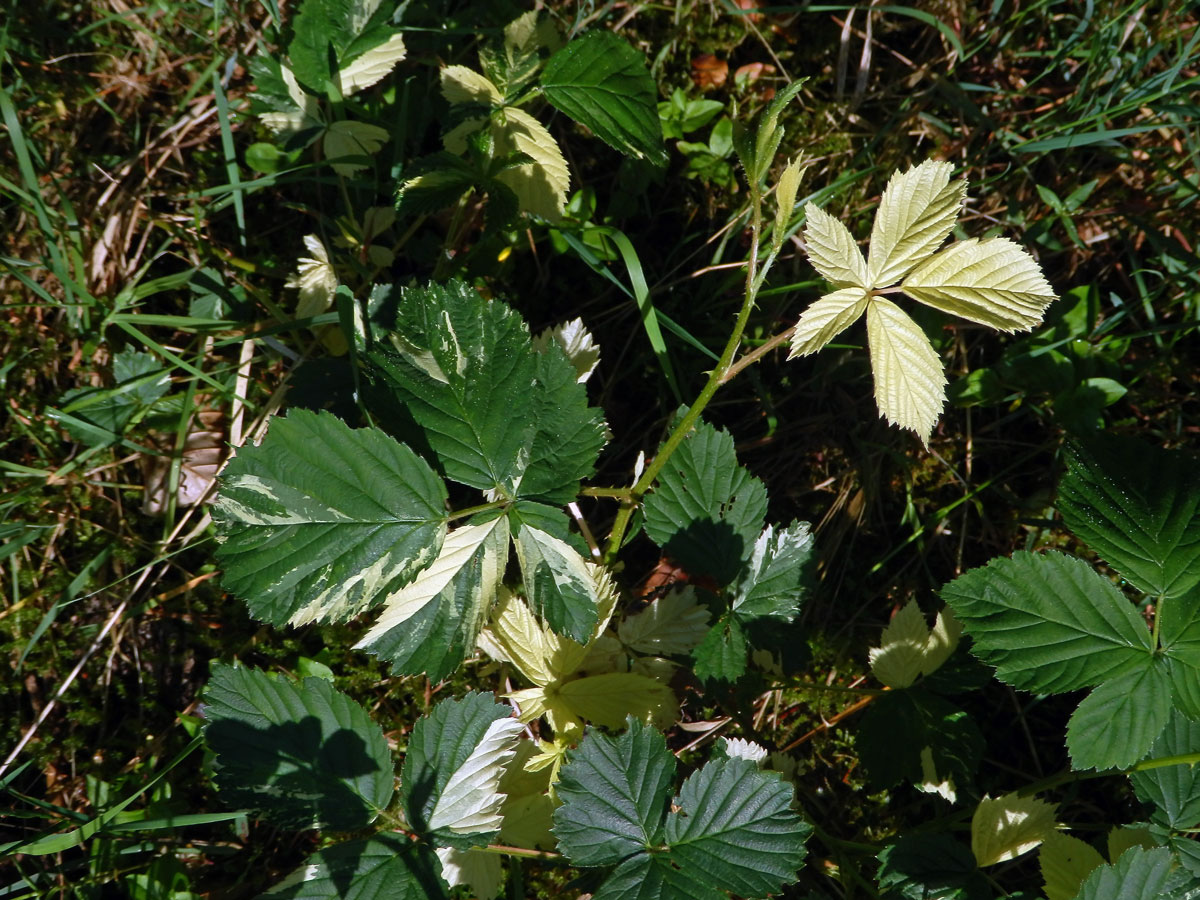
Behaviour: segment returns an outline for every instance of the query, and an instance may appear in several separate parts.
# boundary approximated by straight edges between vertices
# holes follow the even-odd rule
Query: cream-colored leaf
[[[492,658],[513,664],[523,676],[536,685],[545,686],[571,675],[583,661],[588,651],[584,646],[566,637],[559,635],[538,620],[523,600],[503,590],[489,625],[479,635],[478,646]]]
[[[489,609],[496,598],[507,558],[509,528],[507,517],[500,517],[484,524],[462,526],[447,534],[437,558],[410,583],[385,600],[383,611],[378,620],[356,646],[361,648],[369,645],[393,628],[400,626],[446,590],[465,567],[472,566],[473,577],[478,594],[474,605],[483,612]]]
[[[612,673],[571,680],[559,686],[557,694],[575,715],[595,724],[610,728],[622,728],[628,714],[664,729],[678,718],[678,702],[670,687],[658,681],[632,673]]]
[[[889,422],[914,431],[926,445],[944,405],[946,380],[941,362],[921,328],[896,305],[881,297],[874,297],[867,309],[867,329],[877,404],[881,413]]]
[[[495,151],[500,157],[519,152],[529,156],[534,162],[504,170],[497,175],[498,179],[514,191],[522,211],[534,214],[551,221],[557,221],[562,215],[570,182],[569,168],[555,140],[539,122],[523,110],[507,106],[503,111],[495,132]]]
[[[922,769],[922,781],[914,785],[918,790],[927,793],[936,793],[952,804],[956,801],[956,787],[952,778],[948,776],[944,778],[938,775],[932,754],[932,748],[926,747],[921,750],[920,758]]]
[[[344,98],[362,89],[373,85],[389,74],[396,64],[405,58],[406,50],[402,33],[396,32],[383,43],[367,51],[340,68],[338,73],[339,89]]]
[[[1147,850],[1153,849],[1158,845],[1148,828],[1142,828],[1130,826],[1118,826],[1109,831],[1106,842],[1106,850],[1109,862],[1114,863],[1128,850],[1134,847],[1140,847]]]
[[[592,675],[628,671],[629,658],[618,639],[610,634],[602,634],[595,638],[587,647],[587,655],[576,671],[579,674]]]
[[[296,311],[296,318],[307,318],[318,315],[328,309],[332,304],[338,285],[338,280],[331,264],[328,252],[318,235],[307,235],[302,239],[310,256],[298,259],[296,275],[287,282],[288,287],[300,288],[299,299]]]
[[[639,653],[668,656],[688,653],[702,641],[708,630],[709,610],[698,602],[694,587],[688,585],[681,589],[670,591],[651,603],[642,611],[623,620],[618,626],[618,634],[622,643]]]
[[[1029,253],[1014,242],[1005,238],[973,239],[956,242],[923,263],[904,280],[902,287],[905,293],[931,307],[1007,332],[1028,330],[1042,321],[1045,309],[1057,298],[1039,266]]]
[[[453,105],[467,103],[479,103],[499,106],[504,99],[497,86],[482,74],[463,65],[450,65],[440,70],[441,91],[445,99]]]
[[[450,887],[466,885],[479,900],[492,900],[499,895],[503,880],[503,872],[499,856],[494,853],[471,849],[464,850],[444,847],[437,847],[435,852],[441,864],[441,874]]]
[[[537,49],[538,43],[538,10],[534,9],[527,12],[512,21],[504,27],[504,47],[516,54],[525,54]]]
[[[978,865],[984,867],[1012,859],[1035,848],[1054,832],[1056,806],[1032,797],[1021,798],[1014,792],[995,799],[985,796],[980,802],[973,816],[971,826],[972,851]]]
[[[768,756],[766,748],[758,744],[742,738],[721,738],[722,745],[728,758],[745,759],[755,763],[758,767],[762,768]]]
[[[794,209],[799,186],[807,166],[802,166],[802,157],[798,156],[795,160],[790,161],[781,174],[775,190],[776,210],[775,224],[772,237],[774,251],[778,252],[782,245],[787,227]]]
[[[499,790],[507,796],[501,809],[504,821],[499,834],[499,842],[531,849],[554,849],[555,839],[551,831],[554,801],[547,793],[550,786],[551,766],[539,765],[536,769],[529,766],[540,754],[540,743],[530,740],[518,742],[516,754],[508,764]]]
[[[517,718],[504,718],[493,721],[466,760],[452,772],[430,814],[428,824],[430,830],[445,829],[456,834],[473,834],[497,831],[502,823],[501,809],[505,796],[498,788],[507,764],[514,756],[523,725]]]
[[[871,286],[877,288],[891,285],[930,255],[935,252],[952,230],[966,195],[967,184],[964,180],[948,182],[953,168],[951,163],[930,160],[902,173],[898,171],[892,176],[883,194],[873,222],[867,267]]]
[[[825,295],[810,305],[802,314],[793,334],[789,359],[812,354],[820,350],[838,334],[847,328],[865,311],[871,298],[867,289],[851,287],[841,289]]]
[[[1083,882],[1091,872],[1105,862],[1100,853],[1088,843],[1068,835],[1055,831],[1046,836],[1039,853],[1039,863],[1044,883],[1044,890],[1047,900],[1072,900],[1078,893]]]
[[[507,693],[502,696],[518,706],[518,719],[523,723],[528,723],[545,715],[553,702],[553,698],[549,696],[545,687],[540,686]]]
[[[922,666],[930,632],[919,606],[911,600],[895,614],[882,633],[881,646],[869,649],[870,665],[873,673],[880,682],[890,687],[898,689],[911,686],[922,673]]]
[[[317,99],[303,90],[291,69],[286,64],[281,66],[281,76],[294,107],[290,110],[283,110],[265,113],[258,116],[264,125],[274,133],[279,134],[294,133],[321,125],[320,108]]]
[[[546,329],[532,339],[533,349],[538,352],[544,352],[550,341],[555,341],[560,345],[577,372],[577,382],[585,383],[594,371],[600,359],[600,351],[591,334],[585,327],[581,318],[576,318],[557,326]]]
[[[866,261],[852,235],[843,223],[812,203],[808,203],[805,208],[806,219],[805,238],[809,260],[818,273],[837,288],[859,287],[864,288],[869,287]]]
[[[366,123],[348,120],[341,120],[330,125],[325,133],[323,144],[324,153],[327,159],[336,159],[347,156],[373,156],[391,136],[382,128]],[[368,166],[364,162],[339,162],[332,165],[334,169],[339,175],[350,176]]]
[[[348,25],[351,32],[360,32],[365,28],[381,4],[382,0],[351,0],[347,3]]]
[[[945,607],[938,615],[926,645],[921,666],[921,674],[928,675],[940,668],[953,653],[957,646],[962,633],[962,626],[949,607]]]
[[[679,667],[677,663],[663,657],[651,656],[641,656],[631,659],[629,671],[664,683],[670,683]]]
[[[443,135],[443,146],[448,152],[463,156],[467,151],[467,138],[487,125],[488,119],[484,117],[473,117],[465,120]],[[456,173],[453,177],[458,178],[462,177]]]

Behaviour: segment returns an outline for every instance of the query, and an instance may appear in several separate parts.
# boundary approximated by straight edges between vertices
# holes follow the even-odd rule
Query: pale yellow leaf
[[[366,123],[347,120],[341,120],[331,124],[325,132],[323,144],[324,153],[327,159],[336,159],[348,156],[373,156],[391,136],[382,128]],[[342,161],[333,164],[334,169],[339,175],[348,176],[367,167],[366,163]]]
[[[464,850],[444,847],[437,847],[435,852],[441,864],[441,875],[451,887],[466,885],[479,900],[492,900],[499,895],[503,880],[503,872],[499,856],[494,853],[471,849]]]
[[[866,261],[853,237],[844,224],[812,203],[808,203],[805,208],[806,219],[805,238],[809,260],[818,273],[837,288],[859,287],[864,288],[869,287]]]
[[[930,632],[919,606],[911,601],[895,614],[882,633],[881,646],[869,649],[870,666],[874,675],[881,683],[896,689],[910,687],[922,673],[922,665]]]
[[[1028,330],[1042,321],[1045,310],[1056,297],[1036,261],[1019,245],[1005,238],[973,239],[957,242],[924,262],[903,281],[902,288],[911,297],[934,308],[1007,332]]]
[[[709,610],[698,602],[694,587],[690,586],[670,591],[651,603],[642,611],[623,620],[618,627],[618,635],[622,643],[640,653],[666,656],[688,653],[702,641],[708,630]]]
[[[467,138],[487,125],[489,120],[484,117],[476,117],[465,120],[443,135],[443,145],[448,152],[463,156],[467,151]],[[456,173],[453,178],[461,178]]]
[[[445,99],[453,105],[465,103],[479,103],[499,106],[504,99],[497,87],[481,73],[461,65],[450,65],[440,70],[441,91]]]
[[[851,287],[841,289],[825,295],[810,305],[802,314],[793,334],[789,359],[814,353],[821,349],[838,334],[852,324],[866,309],[871,298],[867,289]]]
[[[513,190],[517,197],[521,210],[555,222],[561,217],[570,183],[570,175],[566,161],[553,137],[537,120],[522,110],[512,107],[505,107],[497,123],[495,133],[495,152],[499,157],[519,152],[529,156],[534,162],[503,170],[496,178]]]
[[[538,352],[544,352],[550,341],[555,341],[560,345],[577,372],[577,382],[585,383],[594,371],[600,359],[600,351],[591,334],[584,325],[580,317],[557,326],[546,329],[532,339],[533,349]]]
[[[867,309],[867,329],[877,404],[881,413],[889,422],[914,431],[926,446],[944,404],[946,380],[940,360],[921,328],[896,305],[881,297],[874,297]]]
[[[611,673],[572,680],[558,687],[558,696],[576,716],[607,728],[622,728],[628,714],[664,729],[678,718],[678,702],[670,687],[658,681],[632,673]]]
[[[946,607],[938,615],[926,645],[921,667],[923,675],[928,675],[940,668],[953,653],[957,646],[962,633],[962,625],[956,618],[950,608]]]
[[[547,793],[550,786],[551,765],[540,765],[534,770],[528,766],[539,754],[540,744],[531,740],[519,742],[514,758],[509,763],[500,784],[500,790],[506,797],[501,812],[504,820],[499,835],[499,842],[531,849],[554,849],[555,839],[551,832],[553,810],[556,804]]]
[[[799,186],[807,166],[802,166],[802,157],[798,157],[794,160],[790,161],[781,174],[775,190],[776,210],[776,218],[772,237],[774,250],[778,252],[781,247],[787,227],[794,209]]]
[[[971,829],[972,851],[978,865],[984,867],[1012,859],[1037,847],[1055,828],[1055,806],[1032,797],[1021,798],[1014,792],[995,799],[985,796],[980,802],[972,818]]]
[[[318,315],[328,309],[332,304],[338,285],[338,281],[325,246],[317,235],[307,235],[302,239],[310,256],[300,258],[297,263],[297,274],[287,282],[287,286],[299,288],[299,300],[296,310],[296,318],[307,318]]]
[[[339,89],[344,98],[364,88],[374,85],[389,73],[397,63],[405,58],[406,50],[402,33],[396,32],[383,43],[367,51],[340,68],[338,73]]]
[[[1134,847],[1140,847],[1144,849],[1153,849],[1158,846],[1148,829],[1129,826],[1111,828],[1107,836],[1106,847],[1109,862],[1114,863],[1128,850]]]
[[[586,657],[587,651],[583,645],[556,633],[547,626],[539,622],[524,601],[506,591],[502,591],[488,627],[481,632],[478,642],[479,648],[496,660],[512,663],[524,677],[536,685],[545,686],[568,676],[575,671]]]
[[[525,54],[536,50],[538,45],[538,11],[534,9],[527,12],[512,21],[504,27],[504,47],[516,54]]]
[[[966,195],[966,181],[948,182],[953,168],[949,162],[927,161],[903,173],[896,171],[882,195],[873,223],[868,260],[869,285],[878,288],[893,284],[937,249],[952,230]]]
[[[952,778],[948,776],[944,778],[939,776],[933,759],[931,747],[926,747],[921,750],[920,758],[922,769],[922,781],[914,785],[918,790],[927,793],[936,793],[952,804],[956,801],[956,787]]]
[[[1044,890],[1047,900],[1072,900],[1078,893],[1083,882],[1094,869],[1104,864],[1104,860],[1100,853],[1088,843],[1055,830],[1046,836],[1039,853],[1039,863],[1044,883]]]

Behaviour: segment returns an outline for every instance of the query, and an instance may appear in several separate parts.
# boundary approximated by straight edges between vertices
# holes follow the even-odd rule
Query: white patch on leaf
[[[721,738],[722,743],[727,757],[732,758],[745,759],[755,763],[758,767],[762,768],[768,756],[767,750],[760,745],[742,738]]]
[[[406,57],[406,49],[402,33],[396,32],[383,43],[373,47],[340,68],[338,73],[339,89],[344,98],[358,91],[375,84],[392,71],[396,64]]]
[[[538,352],[544,352],[551,340],[558,343],[576,370],[578,383],[583,383],[587,381],[597,366],[600,359],[600,350],[589,331],[585,327],[581,318],[576,318],[557,326],[546,329],[532,339],[532,348]]]
[[[310,257],[301,257],[297,262],[297,272],[287,283],[286,287],[299,288],[300,293],[296,311],[296,318],[308,318],[324,312],[331,306],[338,286],[338,280],[330,260],[328,252],[320,238],[316,234],[304,236],[303,241]]]
[[[430,830],[446,829],[457,834],[484,833],[498,831],[502,824],[500,810],[506,796],[498,790],[507,763],[515,754],[517,741],[523,729],[522,722],[510,717],[493,721],[478,744],[461,766],[452,773],[433,808],[428,823]]]

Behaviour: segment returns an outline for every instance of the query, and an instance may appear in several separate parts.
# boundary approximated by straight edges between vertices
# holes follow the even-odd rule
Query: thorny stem
[[[744,369],[758,360],[765,355],[790,339],[795,330],[794,326],[771,338],[754,350],[747,353],[727,370],[723,378],[723,382],[727,382],[737,375]]]
[[[669,436],[660,451],[649,463],[622,503],[615,519],[604,556],[605,564],[613,562],[621,547],[623,538],[636,508],[672,455],[691,431],[703,411],[724,381],[740,343],[762,281],[759,275],[758,261],[762,226],[762,195],[760,187],[752,181],[750,185],[752,204],[751,229],[751,245],[747,262],[744,298],[732,331],[723,352],[704,386],[687,412]],[[764,275],[774,255],[765,260]]]

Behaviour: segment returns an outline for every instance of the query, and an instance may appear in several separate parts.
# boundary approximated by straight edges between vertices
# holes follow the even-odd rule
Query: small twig
[[[747,367],[791,338],[795,330],[795,325],[765,342],[757,348],[747,353],[735,363],[731,365],[721,378],[721,383],[726,383]]]

